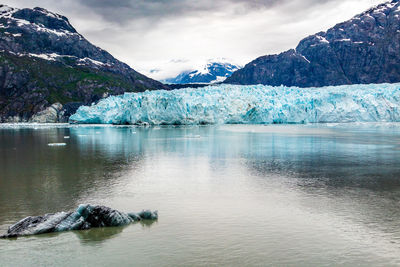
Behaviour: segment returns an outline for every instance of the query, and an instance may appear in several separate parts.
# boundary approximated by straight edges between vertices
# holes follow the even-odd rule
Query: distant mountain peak
[[[216,83],[224,81],[228,77],[236,70],[240,69],[240,66],[229,62],[227,59],[224,58],[208,59],[205,64],[199,66],[199,67],[181,72],[180,74],[173,78],[167,79],[164,81],[167,83],[176,84],[203,83]]]

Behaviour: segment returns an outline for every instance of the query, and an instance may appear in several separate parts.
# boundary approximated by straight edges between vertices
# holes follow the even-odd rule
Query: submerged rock
[[[6,234],[0,236],[2,238],[6,238],[38,234],[74,230],[83,230],[100,227],[121,226],[134,222],[145,220],[154,220],[158,219],[158,215],[157,211],[144,210],[138,213],[125,213],[103,206],[94,206],[89,204],[79,205],[75,212],[60,212],[52,214],[46,214],[42,216],[29,216],[10,226]]]

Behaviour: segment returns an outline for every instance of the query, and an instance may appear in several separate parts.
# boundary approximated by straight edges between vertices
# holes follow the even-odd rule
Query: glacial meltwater
[[[8,226],[26,217],[73,210],[82,203],[107,206],[122,212],[139,211],[143,209],[158,210],[158,220],[132,223],[122,227],[114,227],[27,236],[0,240],[0,266],[100,266],[197,266],[201,265],[232,266],[289,265],[293,266],[354,265],[400,265],[400,123],[350,123],[343,124],[179,126],[152,127],[76,125],[0,125],[0,235],[7,231]]]

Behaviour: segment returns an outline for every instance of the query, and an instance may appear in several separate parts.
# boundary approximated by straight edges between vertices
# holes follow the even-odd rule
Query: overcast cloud
[[[138,71],[157,79],[162,79],[176,75],[180,71],[196,67],[211,58],[225,58],[242,65],[261,55],[276,53],[295,47],[299,40],[309,35],[328,28],[384,1],[380,0],[157,0],[124,0],[120,1],[110,0],[2,0],[5,4],[16,7],[31,7],[39,6],[68,17],[73,26],[90,41],[106,50]]]

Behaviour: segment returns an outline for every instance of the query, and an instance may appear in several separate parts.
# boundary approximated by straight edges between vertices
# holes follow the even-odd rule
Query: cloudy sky
[[[235,63],[243,65],[261,55],[276,53],[295,47],[299,40],[318,31],[325,30],[339,22],[346,20],[370,7],[386,1],[382,0],[117,0],[3,0],[2,3],[15,7],[31,7],[39,6],[68,17],[72,25],[91,42],[105,49],[117,58],[139,71],[156,79],[162,79],[176,75],[180,71],[196,67],[213,58],[226,58]]]

